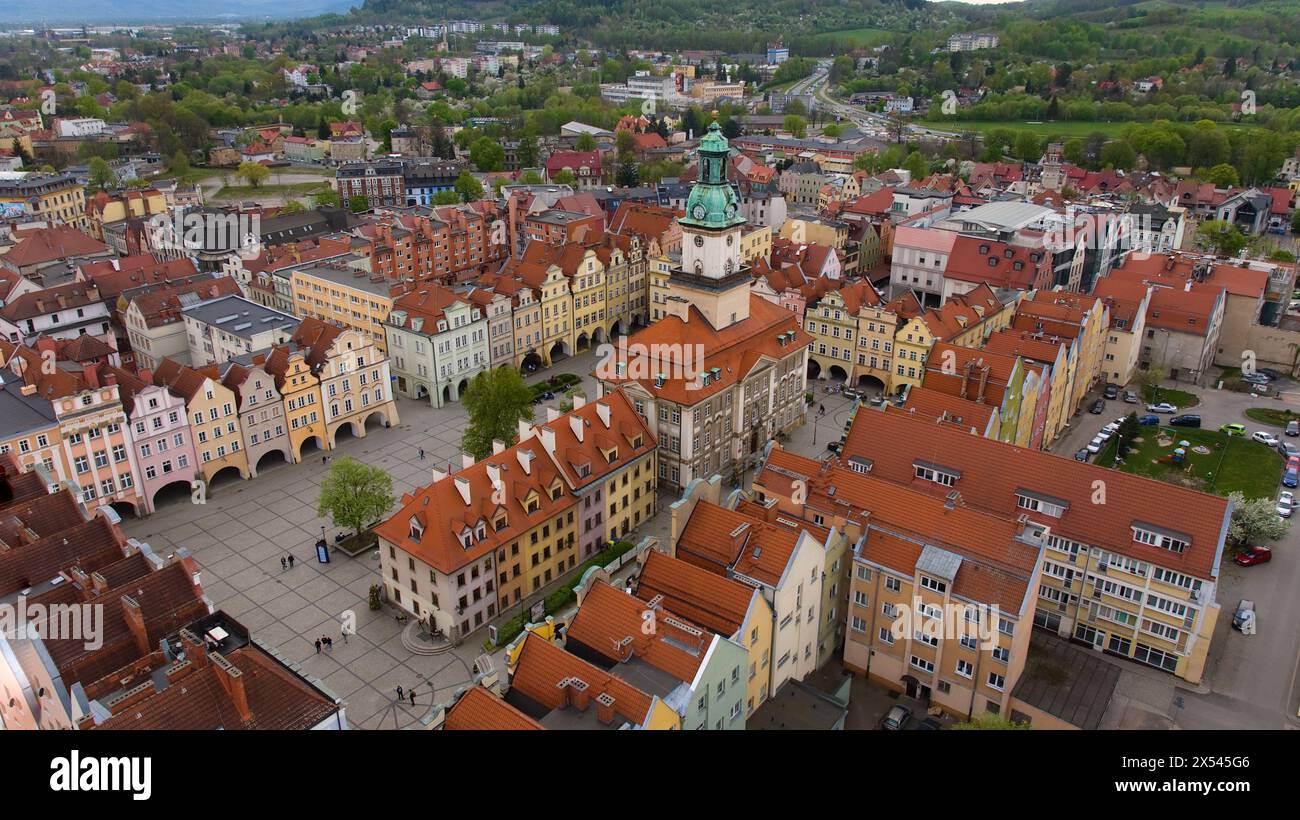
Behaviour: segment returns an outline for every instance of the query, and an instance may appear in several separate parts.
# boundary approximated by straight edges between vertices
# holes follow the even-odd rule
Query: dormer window
[[[486,527],[484,523],[479,523],[475,531],[475,539],[482,542],[486,537]]]
[[[915,477],[945,486],[953,486],[960,477],[960,472],[939,465],[921,461],[914,462]]]
[[[525,511],[530,514],[538,511],[539,507],[539,500],[535,497],[530,497],[525,503]]]
[[[946,592],[946,583],[936,580],[924,575],[920,576],[920,586],[926,589],[942,594]]]
[[[1027,490],[1021,489],[1016,491],[1018,508],[1041,513],[1050,517],[1060,518],[1068,508],[1068,501]]]
[[[1191,536],[1158,527],[1154,525],[1135,522],[1132,526],[1135,541],[1181,554],[1185,552],[1190,543]]]
[[[612,448],[604,453],[607,463],[613,464],[617,460],[618,454],[617,448]]]
[[[639,434],[632,439],[632,445],[634,449],[641,447],[643,442],[643,437]]]
[[[414,541],[419,542],[425,529],[419,520],[413,516],[409,522],[409,538]]]
[[[493,526],[495,531],[499,532],[507,528],[508,523],[507,520],[507,516],[502,515],[494,519]]]
[[[460,539],[461,543],[464,549],[471,549],[473,542],[473,534],[467,529],[461,534]]]

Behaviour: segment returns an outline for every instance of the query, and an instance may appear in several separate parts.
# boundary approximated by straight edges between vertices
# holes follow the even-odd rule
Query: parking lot
[[[1269,545],[1274,555],[1269,563],[1247,567],[1236,566],[1226,554],[1221,567],[1217,599],[1221,608],[1204,686],[1192,688],[1174,677],[1126,663],[1114,708],[1118,713],[1129,707],[1164,719],[1170,725],[1189,729],[1300,728],[1296,716],[1300,706],[1297,678],[1300,674],[1300,553],[1300,531],[1293,527],[1283,538]],[[1195,393],[1201,401],[1193,407],[1178,410],[1202,416],[1202,430],[1217,430],[1222,424],[1241,423],[1248,435],[1260,429],[1281,436],[1282,430],[1251,420],[1244,411],[1252,407],[1286,407],[1300,402],[1294,383],[1281,383],[1282,397],[1263,399],[1247,394],[1170,382],[1163,386]],[[1086,412],[1091,400],[1101,394],[1099,389],[1085,401],[1082,411],[1071,419],[1070,430],[1049,449],[1068,458],[1088,443],[1104,425],[1133,410],[1145,415],[1146,405],[1107,400],[1105,411],[1097,416]],[[1247,636],[1231,628],[1232,614],[1242,597],[1255,601],[1258,618],[1258,634]],[[1110,725],[1143,725],[1138,717],[1112,716]],[[1282,461],[1279,456],[1277,492],[1282,490],[1280,479]]]

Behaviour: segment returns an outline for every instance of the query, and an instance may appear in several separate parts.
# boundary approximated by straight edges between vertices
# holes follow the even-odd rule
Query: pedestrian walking
[[[315,646],[316,654],[321,654],[322,647],[322,643],[319,638],[316,639],[314,644]]]
[[[340,632],[342,637],[345,644],[345,646],[348,642],[348,634],[345,626],[340,626]]]
[[[294,566],[295,558],[291,553],[287,557],[288,565],[291,570]]]
[[[414,688],[413,688],[408,691],[409,700],[411,705],[414,706],[416,705],[416,694]]]
[[[396,687],[396,692],[398,700],[403,700],[405,697],[403,687],[399,686]]]
[[[280,559],[281,566],[283,570],[287,569],[287,560],[283,555]]]
[[[425,452],[423,448],[419,448],[419,460],[424,460],[425,458]]]
[[[332,638],[326,636],[322,638],[322,639],[327,650],[332,652],[332,648],[333,644],[332,642]]]

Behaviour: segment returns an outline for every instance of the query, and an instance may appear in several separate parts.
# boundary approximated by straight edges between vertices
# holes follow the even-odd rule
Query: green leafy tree
[[[1221,163],[1210,168],[1206,173],[1206,180],[1210,182],[1219,188],[1235,187],[1240,184],[1238,172],[1234,166],[1226,163]]]
[[[348,209],[354,213],[362,213],[370,209],[368,197],[364,195],[355,195],[348,198]]]
[[[1234,507],[1227,534],[1227,543],[1238,547],[1250,545],[1256,545],[1265,540],[1276,540],[1284,536],[1289,528],[1289,522],[1277,515],[1275,499],[1269,498],[1259,498],[1247,500],[1241,492],[1232,492],[1229,497]]]
[[[540,174],[532,170],[530,170],[523,173],[520,178],[520,182],[524,184],[542,184],[543,180]]]
[[[1218,220],[1210,220],[1201,224],[1196,231],[1196,240],[1203,246],[1211,249],[1219,256],[1234,257],[1246,246],[1248,239],[1230,222]]]
[[[340,206],[341,202],[340,196],[337,191],[332,188],[326,188],[313,194],[313,203],[315,208],[336,208]]]
[[[807,132],[807,122],[803,117],[796,114],[787,114],[783,121],[783,129],[797,139],[801,139],[805,137]]]
[[[1123,140],[1113,140],[1102,146],[1100,154],[1100,163],[1104,166],[1108,166],[1116,170],[1128,170],[1133,168],[1136,162],[1136,152],[1128,142]]]
[[[290,200],[281,207],[279,211],[280,214],[288,214],[301,212],[307,209],[305,207],[299,200]]]
[[[460,197],[463,202],[477,201],[483,197],[483,186],[467,171],[462,171],[454,183],[454,190]]]
[[[584,132],[577,138],[575,146],[578,151],[591,151],[596,149],[596,142],[593,136],[589,133]]]
[[[395,502],[391,477],[385,470],[356,461],[350,457],[344,456],[334,461],[321,485],[318,506],[318,515],[329,515],[335,526],[357,532],[384,516]]]
[[[517,439],[519,421],[529,421],[533,419],[532,401],[533,393],[516,369],[503,366],[480,373],[471,381],[461,400],[468,414],[468,423],[462,436],[462,449],[477,459],[482,459],[492,452],[492,440],[500,440],[511,446]]]
[[[1143,396],[1150,402],[1155,403],[1158,387],[1165,378],[1168,371],[1159,363],[1152,364],[1135,372],[1134,379],[1141,387]]]
[[[270,169],[260,163],[249,161],[244,161],[238,167],[234,173],[235,178],[242,180],[249,186],[253,188],[259,188],[270,176]]]
[[[520,168],[529,168],[537,166],[539,159],[539,153],[538,142],[536,136],[531,134],[526,134],[520,138],[516,154]]]
[[[1297,209],[1293,214],[1291,218],[1291,229],[1293,233],[1300,233],[1300,209]]]
[[[115,186],[116,178],[106,160],[100,157],[94,157],[89,164],[89,177],[86,188],[93,193],[109,189]]]
[[[555,174],[550,181],[558,185],[574,185],[576,182],[576,178],[572,171],[565,169]]]
[[[505,152],[501,144],[496,140],[487,136],[483,136],[474,141],[470,148],[470,157],[471,161],[479,171],[486,172],[501,170],[504,166]]]

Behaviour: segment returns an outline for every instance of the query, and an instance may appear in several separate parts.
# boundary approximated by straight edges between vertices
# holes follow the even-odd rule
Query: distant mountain
[[[207,22],[229,20],[308,17],[331,12],[345,12],[352,6],[361,4],[361,0],[227,0],[213,4],[182,4],[152,0],[46,0],[35,4],[7,3],[0,5],[0,25],[31,24],[45,23],[50,25],[167,22]]]

